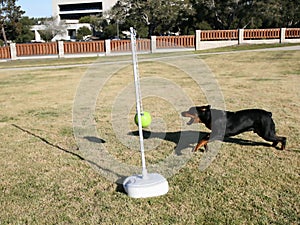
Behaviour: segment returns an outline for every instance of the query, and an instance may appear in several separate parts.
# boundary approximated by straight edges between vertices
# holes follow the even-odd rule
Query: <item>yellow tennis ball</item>
[[[151,125],[152,120],[151,116],[149,112],[144,111],[144,112],[141,113],[141,118],[142,128],[146,128]],[[135,124],[138,125],[138,115],[136,114],[134,118]]]

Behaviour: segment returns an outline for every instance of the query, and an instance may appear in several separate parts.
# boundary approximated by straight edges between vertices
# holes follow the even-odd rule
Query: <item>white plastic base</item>
[[[133,198],[143,198],[154,197],[163,195],[167,193],[169,188],[167,180],[161,175],[156,173],[151,173],[144,177],[141,175],[134,175],[126,178],[124,182],[123,181],[123,186],[128,195],[129,196]]]

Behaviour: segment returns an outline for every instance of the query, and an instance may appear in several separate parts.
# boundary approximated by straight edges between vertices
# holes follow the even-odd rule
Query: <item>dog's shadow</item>
[[[207,134],[206,132],[186,131],[165,132],[157,132],[145,130],[143,130],[143,138],[147,140],[148,139],[156,138],[159,139],[175,143],[176,147],[175,148],[175,154],[177,155],[181,155],[183,150],[187,148],[192,148],[195,143]],[[139,136],[139,131],[133,131],[128,133],[128,135]]]
[[[157,132],[145,130],[143,130],[143,138],[145,139],[158,138],[163,140],[172,142],[176,144],[175,151],[176,155],[181,155],[182,153],[181,152],[183,149],[190,148],[192,149],[196,143],[209,133],[208,132],[188,131],[163,132]],[[223,142],[228,143],[232,143],[237,144],[243,146],[262,146],[271,147],[271,144],[264,142],[247,140],[239,138],[233,137],[228,137],[224,138]],[[139,131],[134,131],[127,134],[137,136],[139,135]]]

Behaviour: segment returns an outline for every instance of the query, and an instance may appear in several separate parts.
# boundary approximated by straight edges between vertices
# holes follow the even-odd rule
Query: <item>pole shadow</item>
[[[107,169],[103,168],[99,165],[94,162],[85,159],[85,158],[78,154],[64,148],[56,144],[54,144],[49,141],[45,138],[28,130],[21,127],[15,124],[10,124],[14,127],[21,131],[38,139],[44,143],[59,150],[76,157],[80,160],[85,161],[89,163],[103,171],[109,172],[110,173],[114,172]],[[116,191],[122,193],[126,193],[123,187],[123,181],[127,178],[123,176],[119,174],[118,173],[118,177],[121,177],[115,182],[116,186],[117,184]],[[105,143],[105,140],[96,137],[92,137],[88,136],[87,137],[83,137],[88,141],[100,144]]]
[[[81,160],[86,160],[83,157],[78,154],[71,151],[63,148],[60,146],[56,144],[54,144],[50,142],[46,139],[45,138],[21,127],[15,124],[12,124],[12,126],[22,131],[23,132],[24,132],[40,140],[44,143],[57,149],[64,152],[74,156]]]

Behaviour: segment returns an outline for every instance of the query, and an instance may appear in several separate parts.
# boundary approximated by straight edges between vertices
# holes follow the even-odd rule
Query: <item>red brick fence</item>
[[[176,36],[154,36],[149,39],[141,39],[137,40],[137,47],[138,51],[143,52],[176,51],[176,49],[191,50],[198,50],[217,47],[247,43],[271,43],[300,42],[300,28],[277,28],[275,29],[250,29],[228,30],[210,30],[196,31],[196,35]],[[105,55],[121,53],[127,53],[131,51],[130,40],[101,40],[103,41],[83,42],[62,42],[42,43],[20,44],[12,44],[8,47],[0,47],[0,59],[16,59],[24,57],[39,57],[43,56],[62,57],[74,56],[75,54],[96,55]]]

